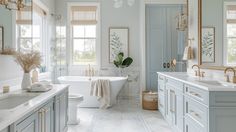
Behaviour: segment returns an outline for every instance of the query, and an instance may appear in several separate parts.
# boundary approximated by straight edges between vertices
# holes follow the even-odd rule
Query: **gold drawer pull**
[[[200,98],[202,98],[199,94],[191,91],[189,93],[192,95],[196,96]]]
[[[195,116],[201,119],[201,116],[199,114],[192,110],[190,110],[190,113]]]

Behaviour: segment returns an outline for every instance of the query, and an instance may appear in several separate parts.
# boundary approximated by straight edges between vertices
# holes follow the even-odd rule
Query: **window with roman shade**
[[[72,6],[71,9],[71,25],[96,25],[97,23],[97,7],[95,6]]]
[[[71,6],[70,9],[70,23],[72,32],[71,36],[72,40],[71,39],[72,55],[72,65],[85,65],[89,64],[96,65],[97,61],[97,55],[96,51],[97,43],[97,33],[98,13],[98,7],[93,5],[89,5],[83,6],[85,5],[77,6],[79,5],[75,6]]]
[[[38,51],[41,53],[42,59],[42,65],[46,65],[46,40],[46,36],[45,32],[43,35],[44,30],[47,29],[46,24],[46,20],[47,12],[37,4],[33,2],[32,6],[28,6],[19,11],[16,12],[16,20],[17,28],[16,26],[17,33],[17,37],[16,35],[17,41],[17,47],[18,51],[25,52]]]
[[[226,31],[226,39],[225,39],[227,46],[227,60],[226,65],[235,65],[236,63],[236,5],[235,5],[229,4],[231,5],[226,5],[226,15],[225,13],[226,19],[225,21],[226,25],[225,24]]]

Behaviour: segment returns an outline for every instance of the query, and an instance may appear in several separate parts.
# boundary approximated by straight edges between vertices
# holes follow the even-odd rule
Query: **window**
[[[226,31],[225,35],[226,35],[225,39],[227,47],[226,56],[227,56],[227,60],[226,65],[235,65],[236,63],[236,4],[234,5],[226,5],[226,26],[225,24]]]
[[[56,26],[56,54],[55,52],[56,56],[56,61],[57,65],[61,65],[59,66],[64,65],[65,67],[66,63],[66,27],[64,26]]]
[[[72,65],[84,65],[91,64],[96,65],[97,61],[97,54],[96,50],[97,46],[97,6],[72,6],[70,7],[71,11],[71,20],[72,38],[71,42],[72,46]]]
[[[16,21],[17,27],[16,25],[17,33],[17,47],[18,51],[25,52],[37,51],[40,52],[42,57],[41,72],[45,72],[46,71],[47,61],[46,47],[47,47],[45,42],[46,38],[46,34],[44,33],[43,33],[46,28],[46,13],[44,10],[34,3],[33,6],[33,13],[32,10],[32,6],[25,8],[22,10],[17,12]]]

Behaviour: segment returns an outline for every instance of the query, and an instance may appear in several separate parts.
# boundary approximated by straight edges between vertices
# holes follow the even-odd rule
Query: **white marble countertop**
[[[183,82],[183,83],[191,85],[202,89],[208,91],[236,91],[236,84],[220,81],[212,78],[206,77],[196,77],[192,75],[190,75],[186,72],[157,72],[157,74],[163,75],[170,78]]]
[[[59,93],[69,86],[70,85],[56,84],[58,85],[53,85],[53,87],[50,91],[41,93],[31,93],[21,90],[14,91],[4,94],[0,94],[0,97],[4,96],[8,94],[16,94],[20,95],[27,94],[39,94],[39,95],[33,98],[25,103],[18,106],[12,110],[0,110],[0,131],[4,129],[13,123],[20,119],[27,114],[33,111],[38,107],[44,103],[45,103],[50,99],[52,98]]]

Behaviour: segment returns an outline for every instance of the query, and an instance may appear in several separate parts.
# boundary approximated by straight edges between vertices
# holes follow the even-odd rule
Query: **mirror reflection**
[[[202,0],[202,14],[201,41],[201,61],[202,65],[207,66],[236,66],[236,1],[234,0],[217,0],[219,1],[211,0]]]

